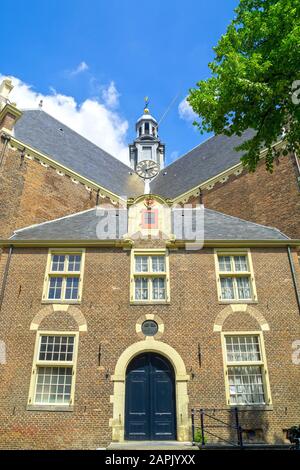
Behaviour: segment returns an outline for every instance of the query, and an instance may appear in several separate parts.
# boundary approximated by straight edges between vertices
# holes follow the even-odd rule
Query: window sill
[[[219,302],[217,302],[221,305],[238,304],[258,304],[258,301],[256,300],[219,300]]]
[[[170,303],[170,301],[130,301],[130,305],[163,305],[169,305]]]
[[[44,304],[57,304],[68,305],[81,304],[81,300],[47,300],[42,300],[41,303]]]
[[[249,405],[243,405],[239,404],[241,405],[227,405],[228,410],[229,409],[233,409],[236,408],[241,411],[250,411],[254,410],[267,411],[273,411],[273,405],[266,405],[268,404],[262,405],[257,404]]]
[[[40,411],[63,412],[71,412],[74,410],[74,406],[66,405],[30,405],[28,404],[26,408],[27,411]]]

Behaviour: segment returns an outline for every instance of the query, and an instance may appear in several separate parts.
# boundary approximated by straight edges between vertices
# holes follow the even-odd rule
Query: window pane
[[[65,255],[52,255],[51,264],[51,271],[55,271],[53,272],[60,271],[64,271]]]
[[[69,255],[68,258],[68,271],[74,272],[75,271],[79,272],[80,271],[81,259],[81,255]]]
[[[156,212],[149,210],[143,213],[144,220],[143,221],[143,225],[150,226],[156,225]]]
[[[65,299],[70,299],[74,300],[78,299],[79,277],[67,277],[66,280],[66,284]]]
[[[39,360],[54,361],[73,361],[74,343],[74,336],[54,336],[42,335],[40,341]]]
[[[62,404],[67,404],[70,402],[71,394],[71,389],[72,367],[37,367],[37,381],[35,399],[35,404],[53,404],[57,403]]]
[[[135,259],[135,271],[138,272],[148,272],[148,257],[146,256],[136,256]]]
[[[260,361],[261,359],[259,337],[257,336],[235,336],[226,336],[227,362],[253,361]]]
[[[259,366],[247,366],[243,367],[228,367],[228,375],[230,398],[230,404],[264,404],[265,400],[264,389],[262,375],[262,368]]]
[[[61,277],[50,277],[49,284],[49,289],[48,298],[51,299],[61,299],[62,293],[62,286],[63,278]]]
[[[149,291],[148,293],[148,279],[146,278],[136,278],[135,281],[135,300],[148,300],[149,296],[148,298]]]
[[[248,269],[247,256],[234,256],[235,271],[239,272],[243,272],[248,271]]]
[[[150,259],[152,259],[152,271],[155,272],[164,272],[165,270],[165,257],[163,256],[154,256]]]
[[[145,160],[151,160],[152,158],[152,148],[150,147],[144,147],[142,148],[143,158]],[[149,129],[148,128],[148,133],[149,133]],[[146,132],[147,134],[147,131],[145,131]]]
[[[218,257],[219,265],[219,270],[222,272],[230,272],[232,271],[231,264],[231,260],[230,256],[220,256]]]
[[[165,300],[166,296],[165,282],[165,278],[154,278],[152,281],[152,291],[153,299],[156,300]]]
[[[251,291],[250,278],[248,277],[239,277],[241,278],[236,278],[237,285],[238,297],[240,299],[250,299],[251,297]]]
[[[233,279],[233,278],[228,277],[230,278],[220,278],[221,286],[221,295],[222,299],[234,299]]]

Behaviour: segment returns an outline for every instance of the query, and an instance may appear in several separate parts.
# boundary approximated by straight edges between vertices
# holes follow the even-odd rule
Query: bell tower
[[[133,143],[129,145],[130,167],[135,170],[139,162],[146,160],[151,160],[157,164],[158,164],[160,169],[164,168],[165,160],[165,145],[160,140],[158,134],[158,124],[155,118],[150,113],[148,108],[149,100],[146,96],[145,101],[145,106],[143,115],[136,121],[136,138]]]

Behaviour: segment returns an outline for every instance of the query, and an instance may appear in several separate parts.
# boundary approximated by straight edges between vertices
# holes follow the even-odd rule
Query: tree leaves
[[[242,161],[250,171],[254,171],[259,160],[259,154],[262,149],[267,149],[266,166],[268,170],[272,171],[274,159],[278,157],[280,151],[284,153],[293,150],[299,150],[300,142],[300,99],[293,91],[293,86],[300,77],[300,0],[240,0],[235,18],[228,27],[226,34],[222,36],[214,49],[215,55],[213,62],[209,64],[212,74],[211,78],[198,82],[197,87],[190,90],[188,100],[193,109],[200,118],[195,124],[201,132],[213,132],[217,134],[238,135],[250,127],[256,130],[256,135],[237,149],[245,151]],[[285,145],[279,150],[274,150],[274,143],[281,139],[283,134]]]

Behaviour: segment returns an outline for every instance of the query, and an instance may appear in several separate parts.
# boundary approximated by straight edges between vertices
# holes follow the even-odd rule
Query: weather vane
[[[144,99],[145,103],[145,107],[144,110],[147,114],[149,111],[148,107],[149,103],[149,98],[147,95]]]

